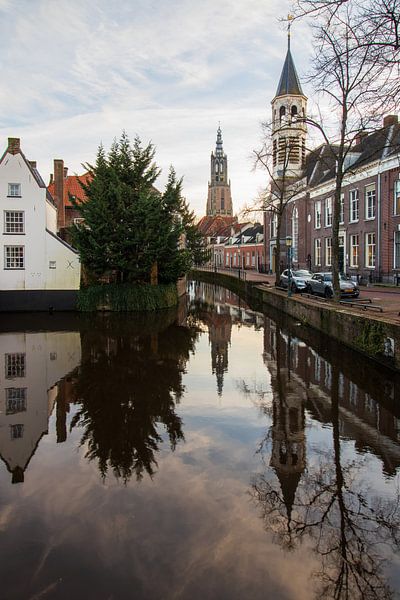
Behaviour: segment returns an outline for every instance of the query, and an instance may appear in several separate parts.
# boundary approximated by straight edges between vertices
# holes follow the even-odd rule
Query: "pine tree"
[[[81,255],[81,262],[94,277],[112,279],[118,283],[135,282],[149,282],[155,267],[160,284],[174,282],[191,268],[193,261],[199,262],[202,241],[195,232],[194,219],[182,197],[182,180],[177,178],[175,171],[171,167],[165,191],[161,194],[154,186],[161,171],[154,162],[155,152],[154,146],[150,143],[143,147],[139,138],[135,138],[133,147],[124,131],[119,141],[114,141],[107,156],[102,145],[98,151],[95,166],[86,165],[91,175],[89,183],[82,185],[88,201],[80,204],[71,197],[71,201],[84,220],[81,224],[73,226],[73,240]]]

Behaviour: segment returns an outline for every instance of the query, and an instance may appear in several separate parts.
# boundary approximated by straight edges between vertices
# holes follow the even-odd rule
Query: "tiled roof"
[[[67,207],[72,205],[70,199],[70,195],[83,202],[87,200],[85,193],[80,184],[81,181],[84,184],[88,184],[91,176],[89,172],[79,176],[75,175],[71,176],[67,176],[64,180],[64,205]],[[55,185],[54,181],[48,185],[48,189],[52,196],[55,197]]]
[[[235,225],[237,221],[236,217],[225,216],[221,215],[216,216],[205,216],[201,218],[197,226],[200,232],[205,236],[219,236],[224,235],[223,231],[224,233],[228,228],[230,233],[230,227]]]

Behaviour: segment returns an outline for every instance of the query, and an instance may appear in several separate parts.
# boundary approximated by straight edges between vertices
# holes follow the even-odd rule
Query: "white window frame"
[[[5,388],[6,398],[6,415],[16,414],[27,410],[27,388],[19,388],[12,387],[8,388]]]
[[[4,234],[8,234],[21,235],[25,233],[25,216],[24,211],[8,210],[4,210]]]
[[[399,179],[395,180],[394,183],[394,188],[393,192],[394,198],[394,215],[400,215],[400,176],[399,174]]]
[[[332,239],[331,237],[327,237],[326,239],[325,237],[325,265],[329,267],[332,266]]]
[[[316,238],[314,242],[314,256],[315,266],[321,266],[321,247],[322,247],[320,238]]]
[[[375,232],[370,232],[365,234],[365,267],[371,269],[375,269],[376,251],[376,241]]]
[[[320,229],[321,227],[321,201],[319,200],[315,202],[315,229]]]
[[[359,265],[359,234],[352,234],[354,235],[350,235],[350,266],[353,267],[358,267]],[[353,250],[356,249],[355,253]],[[358,242],[356,243],[353,242]]]
[[[330,197],[325,200],[325,227],[331,227],[332,225],[332,198]]]
[[[4,247],[4,270],[25,270],[25,247],[18,245],[8,245]]]
[[[376,189],[375,184],[376,183],[365,186],[365,192],[364,196],[365,200],[365,220],[371,220],[375,219],[376,207]]]
[[[25,353],[5,353],[5,379],[13,379],[26,376],[26,357]]]
[[[394,234],[394,268],[396,269],[400,269],[400,231],[395,231]]]
[[[8,183],[8,197],[21,197],[21,184],[19,183]]]
[[[349,222],[351,223],[358,222],[359,220],[359,190],[357,189],[352,189],[354,190],[350,190],[350,192],[349,199],[350,197],[349,206],[350,213],[349,216]]]
[[[342,193],[340,198],[339,213],[339,224],[344,224],[344,194]]]

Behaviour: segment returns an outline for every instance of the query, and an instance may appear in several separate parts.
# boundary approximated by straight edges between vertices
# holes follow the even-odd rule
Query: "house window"
[[[319,239],[315,239],[315,265],[317,266],[321,266],[321,240]]]
[[[365,266],[369,268],[375,268],[375,233],[366,233],[365,260]]]
[[[358,189],[356,190],[351,190],[350,193],[350,222],[353,222],[358,221],[359,217],[359,193]]]
[[[298,244],[299,226],[298,209],[295,207],[292,214],[292,257],[293,261],[297,262],[298,260]]]
[[[327,227],[332,226],[332,199],[328,197],[325,201],[325,226]]]
[[[317,201],[315,204],[315,228],[320,228],[321,226],[321,201]]]
[[[341,194],[339,208],[339,222],[340,224],[344,224],[344,194]]]
[[[26,366],[25,363],[25,353],[14,353],[10,354],[5,354],[5,375],[6,379],[13,379],[19,377],[25,377]]]
[[[24,261],[24,246],[5,246],[4,265],[4,269],[24,269],[25,266]]]
[[[49,269],[56,269],[56,261],[49,261]]]
[[[24,211],[4,211],[4,233],[9,234],[24,234]]]
[[[226,266],[229,266],[229,254],[226,254]]]
[[[400,179],[394,182],[394,214],[396,215],[400,215]]]
[[[350,260],[350,266],[353,267],[358,267],[359,261],[359,236],[358,234],[356,235],[351,235],[350,238],[350,247],[351,251]]]
[[[275,238],[277,235],[278,219],[278,215],[275,213],[274,212],[271,222],[271,238]]]
[[[376,199],[375,184],[371,184],[365,188],[365,219],[375,219],[375,209]]]
[[[394,268],[399,270],[400,266],[400,232],[395,232],[395,261]]]
[[[27,388],[6,388],[6,415],[14,414],[26,411],[26,396]]]
[[[8,196],[11,197],[21,197],[21,184],[19,183],[9,183],[8,186]]]
[[[331,266],[332,264],[332,238],[326,238],[325,241],[325,262],[326,266]]]
[[[11,439],[19,439],[23,437],[24,425],[22,424],[17,424],[13,425],[10,425],[10,429]]]

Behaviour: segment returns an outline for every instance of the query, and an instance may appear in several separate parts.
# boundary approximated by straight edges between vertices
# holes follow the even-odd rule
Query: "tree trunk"
[[[150,278],[150,284],[154,286],[157,285],[158,285],[158,265],[156,260],[152,265],[151,269]]]

